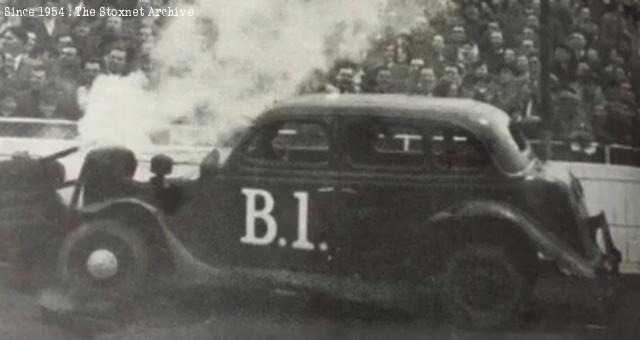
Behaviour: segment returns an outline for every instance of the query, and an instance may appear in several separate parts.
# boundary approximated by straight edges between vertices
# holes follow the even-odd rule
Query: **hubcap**
[[[111,278],[117,274],[118,268],[118,262],[117,258],[114,253],[108,250],[104,249],[100,249],[92,252],[88,258],[86,264],[87,270],[95,279],[104,280]]]

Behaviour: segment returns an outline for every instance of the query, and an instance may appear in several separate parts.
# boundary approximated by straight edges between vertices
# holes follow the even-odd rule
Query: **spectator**
[[[50,69],[50,77],[58,82],[67,82],[72,84],[76,84],[80,81],[81,73],[81,59],[79,55],[77,47],[73,45],[61,47],[59,56],[51,66]]]
[[[451,50],[446,44],[444,37],[441,35],[435,35],[432,42],[432,48],[427,60],[429,60],[437,75],[441,75],[444,70],[444,65],[449,62],[450,62],[456,59],[452,54]]]
[[[526,109],[528,94],[524,85],[516,83],[516,77],[517,71],[514,66],[507,64],[503,64],[499,69],[499,76],[496,85],[495,98],[494,96],[493,104],[506,112],[513,117],[522,116]]]
[[[431,42],[433,37],[433,33],[430,28],[428,20],[424,15],[421,15],[415,18],[414,27],[411,34],[412,38],[412,45],[413,55],[418,58],[424,58],[428,56]]]
[[[420,73],[422,69],[425,65],[424,60],[415,58],[410,62],[408,75],[405,81],[405,85],[404,87],[407,94],[417,94],[419,91],[419,87]]]
[[[502,34],[500,29],[499,22],[492,21],[488,23],[486,28],[481,37],[478,44],[481,52],[484,55],[491,50],[492,45],[491,40],[491,34],[495,32]]]
[[[132,65],[131,69],[134,71],[141,71],[148,75],[146,76],[151,76],[153,67],[153,63],[151,54],[154,46],[152,42],[144,42],[140,47],[138,54]]]
[[[396,46],[393,44],[389,44],[384,47],[383,56],[383,61],[382,65],[378,65],[379,67],[383,67],[390,68],[394,66],[396,58]]]
[[[494,101],[496,86],[491,76],[485,63],[481,63],[476,65],[472,73],[468,74],[463,81],[462,90],[462,96],[484,102],[490,103]]]
[[[44,33],[46,33],[45,41],[58,36],[62,35],[66,35],[70,34],[71,30],[69,25],[62,16],[45,16],[41,18],[41,22],[44,29]],[[61,0],[42,0],[42,8],[61,8]]]
[[[531,76],[531,80],[534,87],[538,87],[536,85],[538,82],[540,78],[541,67],[540,62],[539,56],[536,54],[531,54],[529,57],[529,68]]]
[[[12,60],[14,63],[14,72],[18,67],[16,57],[23,54],[25,51],[25,47],[27,40],[27,34],[22,28],[12,27],[3,32],[0,36],[0,41],[2,45],[3,52],[12,56]]]
[[[589,115],[593,117],[597,111],[602,109],[605,104],[605,98],[597,76],[592,71],[587,63],[580,63],[578,66],[577,78],[578,76],[577,88],[580,99],[580,103],[584,111]]]
[[[478,47],[470,42],[466,42],[461,46],[457,60],[458,65],[465,71],[472,70],[474,65],[478,62]]]
[[[111,52],[111,48],[114,44],[129,45],[129,37],[125,32],[123,25],[123,21],[122,17],[116,16],[109,16],[104,19],[104,23],[102,28],[100,31],[98,47],[99,49],[99,53],[103,55]]]
[[[452,53],[458,54],[461,47],[463,43],[467,42],[467,36],[465,28],[461,25],[457,25],[459,26],[454,26],[451,33],[450,46],[454,51]]]
[[[502,12],[502,18],[501,22],[503,27],[504,38],[508,46],[516,46],[518,36],[526,25],[526,19],[524,16],[523,8],[519,0],[506,0]]]
[[[529,39],[524,39],[526,40],[523,40],[519,50],[518,53],[522,55],[529,55],[537,53],[537,50],[536,50],[534,41]]]
[[[592,43],[598,38],[599,30],[598,24],[592,19],[591,14],[591,10],[587,7],[582,7],[579,12],[578,17],[576,21],[575,27],[577,31],[581,33],[586,39],[588,43]]]
[[[405,47],[400,46],[407,46],[402,44],[396,49],[396,56],[395,61],[390,68],[391,73],[392,77],[393,88],[393,92],[398,93],[402,93],[406,92],[406,81],[409,75],[409,63],[411,59],[411,55],[409,50]]]
[[[462,78],[460,74],[459,70],[456,66],[452,65],[445,67],[444,73],[440,80],[453,84],[458,88],[461,86],[462,82]]]
[[[531,28],[529,27],[525,27],[524,29],[523,27],[523,32],[521,38],[522,41],[530,40],[533,44],[534,48],[539,44],[539,37],[537,33]]]
[[[520,84],[523,86],[530,86],[531,82],[531,78],[530,65],[529,58],[525,55],[520,55],[516,57],[515,67],[517,74],[515,79],[516,83]]]
[[[88,99],[89,93],[93,84],[95,80],[102,72],[102,66],[100,61],[91,59],[85,62],[84,64],[81,83],[77,90],[77,94],[76,94],[78,106],[82,112],[86,112],[88,104]]]
[[[107,74],[123,76],[128,73],[128,67],[127,62],[128,54],[125,48],[117,45],[111,49],[105,57],[105,62]]]
[[[28,87],[26,90],[18,94],[17,99],[17,113],[19,117],[44,118],[44,113],[40,111],[39,105],[42,98],[42,94],[50,83],[47,79],[47,74],[46,69],[42,68],[31,69]]]
[[[578,32],[573,32],[570,36],[568,40],[568,46],[572,49],[574,54],[578,60],[578,62],[586,61],[586,46],[587,42],[583,34]]]
[[[475,3],[470,2],[463,5],[462,11],[465,22],[465,31],[469,33],[469,38],[473,41],[480,41],[482,31],[487,23],[488,17],[482,17],[478,5]]]
[[[514,49],[510,48],[505,48],[502,63],[505,64],[515,67],[517,58],[516,54]]]
[[[437,80],[434,70],[430,68],[423,68],[420,72],[418,84],[418,93],[424,96],[430,97],[434,95],[433,93]]]
[[[555,77],[562,83],[570,83],[575,80],[575,76],[577,64],[577,60],[576,56],[571,48],[564,45],[558,45],[554,50],[552,66],[552,72]]]
[[[590,70],[596,74],[600,74],[602,72],[603,68],[602,62],[598,50],[594,48],[589,48],[587,51],[585,61],[586,59],[586,62],[589,66]]]
[[[483,59],[486,61],[490,72],[493,73],[497,72],[498,68],[504,61],[504,54],[505,54],[503,33],[499,32],[492,32],[490,35],[490,44],[489,49],[486,53]]]
[[[71,37],[73,41],[79,50],[83,51],[85,56],[93,58],[99,54],[99,49],[100,39],[97,35],[93,34],[91,30],[92,24],[89,19],[81,18],[74,21],[72,26]]]
[[[601,22],[599,43],[602,50],[607,50],[615,47],[615,45],[622,37],[624,33],[628,30],[624,16],[624,6],[620,4],[615,6],[615,10],[610,11],[603,15]]]
[[[349,93],[354,93],[359,92],[356,90],[356,86],[354,78],[356,73],[352,67],[342,67],[338,72],[336,76],[336,88],[337,92],[344,94]]]
[[[152,27],[148,26],[143,26],[139,28],[138,33],[137,39],[139,44],[148,43],[146,42],[154,43],[155,41],[155,33]]]
[[[375,83],[376,83],[375,92],[380,94],[389,93],[393,93],[394,89],[393,87],[392,74],[388,68],[384,68],[384,67],[377,70],[376,74]]]
[[[540,27],[540,24],[538,15],[534,14],[529,14],[526,19],[526,22],[525,27],[527,27],[534,31],[535,32],[539,31]]]

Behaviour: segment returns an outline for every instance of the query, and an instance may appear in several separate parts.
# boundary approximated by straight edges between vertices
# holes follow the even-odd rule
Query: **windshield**
[[[514,145],[518,152],[511,152],[509,169],[512,173],[525,171],[530,166],[531,162],[535,160],[535,156],[529,143],[524,133],[519,125],[514,122],[509,122],[509,132],[511,141]]]

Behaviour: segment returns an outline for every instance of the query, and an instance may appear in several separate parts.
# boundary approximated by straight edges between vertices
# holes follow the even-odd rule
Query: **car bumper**
[[[588,227],[592,234],[592,238],[597,241],[602,254],[597,262],[596,272],[598,276],[619,276],[619,268],[621,261],[621,253],[616,247],[613,241],[609,225],[606,218],[605,214],[601,212],[601,214],[588,218],[586,222]]]
[[[601,251],[601,255],[597,261],[595,271],[598,294],[597,295],[602,313],[606,314],[611,309],[617,298],[621,289],[619,270],[621,259],[621,254],[614,244],[608,222],[604,213],[595,216],[589,217],[586,222],[591,232],[593,237],[597,242]]]

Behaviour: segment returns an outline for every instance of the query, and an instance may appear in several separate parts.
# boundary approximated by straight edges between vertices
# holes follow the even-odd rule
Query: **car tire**
[[[502,247],[488,244],[468,244],[453,252],[447,259],[443,274],[442,291],[441,297],[444,309],[453,323],[457,326],[464,328],[479,329],[493,329],[507,325],[517,320],[518,315],[530,294],[529,284],[524,273]]]
[[[68,236],[63,243],[58,260],[58,272],[65,289],[74,296],[83,299],[97,299],[111,302],[126,301],[139,294],[148,278],[148,272],[150,267],[149,250],[144,238],[136,231],[118,221],[112,220],[95,220],[82,225]],[[115,270],[113,269],[115,260]]]

